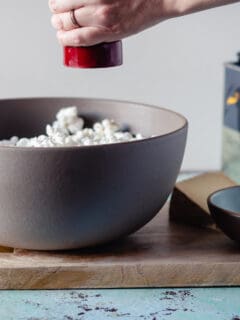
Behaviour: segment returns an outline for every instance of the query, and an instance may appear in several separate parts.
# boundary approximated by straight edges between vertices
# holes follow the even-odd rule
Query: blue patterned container
[[[239,60],[234,63],[227,63],[225,66],[225,90],[224,113],[224,118],[223,141],[223,170],[233,179],[240,183],[240,54],[238,54]]]

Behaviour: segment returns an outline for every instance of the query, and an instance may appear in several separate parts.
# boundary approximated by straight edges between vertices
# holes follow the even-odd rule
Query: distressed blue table
[[[199,320],[235,320],[240,319],[240,288],[201,288],[191,289],[186,288],[182,289],[151,289],[107,290],[41,291],[0,291],[0,320],[7,320],[90,320],[114,319],[139,320],[157,320],[161,319],[172,320],[186,320],[190,319]]]
[[[134,320],[193,320],[240,320],[240,287],[238,288],[213,288],[151,289],[123,289],[101,290],[86,290],[32,291],[0,291],[0,320],[101,320],[105,319]],[[191,175],[181,175],[180,180]]]

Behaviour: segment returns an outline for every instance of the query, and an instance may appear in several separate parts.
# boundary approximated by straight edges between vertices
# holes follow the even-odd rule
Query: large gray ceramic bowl
[[[14,135],[30,137],[44,132],[46,124],[53,121],[55,114],[60,108],[73,105],[77,106],[80,114],[86,119],[88,124],[98,119],[113,118],[125,128],[129,128],[134,132],[139,132],[147,137],[155,135],[155,137],[133,142],[96,146],[56,148],[24,148],[0,147],[0,244],[13,247],[42,250],[55,250],[79,248],[101,244],[129,234],[140,228],[156,215],[164,204],[173,188],[183,159],[187,133],[187,121],[183,116],[168,110],[145,105],[118,101],[71,98],[39,98],[29,99],[0,100],[0,140]]]

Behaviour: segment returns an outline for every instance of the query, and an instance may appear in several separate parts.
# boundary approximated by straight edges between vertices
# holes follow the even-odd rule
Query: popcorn
[[[30,140],[26,138],[23,138],[19,140],[16,144],[16,146],[21,147],[25,147],[29,146]]]
[[[79,118],[77,120],[72,123],[69,124],[67,128],[71,134],[73,134],[77,133],[77,132],[82,130],[83,128],[84,123],[83,119]]]
[[[7,140],[0,141],[0,146],[17,147],[47,147],[62,147],[85,146],[107,144],[131,141],[143,139],[143,136],[139,133],[135,135],[129,132],[124,132],[120,130],[120,126],[113,120],[105,119],[101,122],[96,122],[92,128],[84,128],[84,120],[78,116],[77,107],[72,107],[64,108],[59,111],[56,116],[56,120],[51,124],[46,124],[46,133],[37,137],[27,138],[19,138],[15,136]]]

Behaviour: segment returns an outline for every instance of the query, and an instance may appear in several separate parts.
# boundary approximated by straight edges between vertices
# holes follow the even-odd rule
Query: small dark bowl
[[[208,204],[210,212],[218,227],[230,238],[235,241],[240,242],[240,186],[232,187],[220,190],[210,195],[208,199]]]

